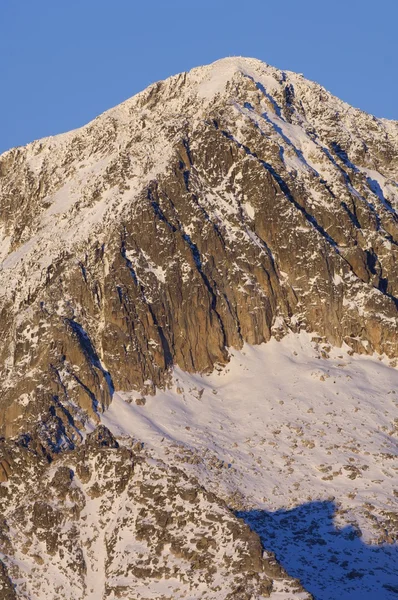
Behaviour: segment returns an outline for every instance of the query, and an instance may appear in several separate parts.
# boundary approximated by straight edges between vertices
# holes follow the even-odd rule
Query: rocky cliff
[[[8,151],[0,157],[0,424],[4,450],[0,478],[7,487],[19,465],[8,457],[10,440],[48,465],[60,451],[78,452],[87,429],[99,422],[115,391],[135,391],[145,396],[168,386],[173,366],[188,372],[207,373],[228,362],[231,348],[241,349],[244,343],[258,344],[302,330],[313,333],[320,343],[348,347],[351,352],[371,355],[376,352],[394,363],[398,350],[398,123],[372,117],[340,101],[319,85],[252,59],[230,58],[157,83],[78,130]],[[79,518],[89,494],[79,482],[77,506],[72,521]],[[32,520],[38,500],[32,499],[22,519]],[[66,459],[62,473],[72,468]]]
[[[273,335],[304,328],[340,346],[344,341],[356,352],[380,352],[394,359],[397,351],[397,215],[398,123],[376,119],[334,98],[319,85],[251,59],[227,59],[156,84],[81,129],[9,151],[0,157],[1,295],[1,430],[5,436],[15,435],[37,421],[53,421],[53,414],[64,422],[70,439],[79,435],[68,425],[94,415],[109,404],[113,390],[142,389],[165,384],[171,364],[189,371],[210,371],[215,364],[228,361],[228,348],[266,341]]]

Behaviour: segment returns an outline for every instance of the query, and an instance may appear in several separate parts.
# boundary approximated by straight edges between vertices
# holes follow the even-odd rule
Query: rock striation
[[[182,598],[201,590],[205,599],[227,590],[220,598],[262,598],[272,593],[274,576],[283,581],[287,574],[270,572],[258,538],[216,497],[178,471],[140,457],[99,424],[116,391],[142,394],[135,403],[145,406],[145,397],[170,384],[172,366],[187,372],[209,373],[230,360],[230,350],[307,330],[321,344],[348,348],[350,353],[379,354],[396,366],[398,351],[398,122],[375,118],[349,106],[303,76],[282,71],[254,59],[228,58],[155,84],[80,129],[11,150],[0,156],[0,497],[2,521],[0,525],[0,589],[5,598],[61,598],[66,585],[72,598]]]
[[[0,431],[9,438],[39,422],[46,428],[59,421],[57,445],[73,446],[86,416],[93,418],[109,404],[113,390],[141,389],[147,391],[166,384],[170,365],[179,365],[183,370],[204,372],[228,360],[228,348],[260,343],[291,330],[307,329],[337,345],[346,343],[357,353],[383,353],[394,359],[397,351],[397,217],[398,123],[375,118],[351,107],[300,75],[278,70],[253,59],[230,58],[161,81],[80,129],[9,151],[0,157],[1,313],[1,404]]]

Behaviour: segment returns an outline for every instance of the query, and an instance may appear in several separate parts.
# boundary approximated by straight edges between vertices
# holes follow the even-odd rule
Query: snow
[[[248,202],[245,202],[244,205],[243,205],[250,219],[254,219],[255,217],[255,210],[253,206]]]
[[[37,237],[35,236],[28,241],[16,250],[8,254],[8,255],[0,266],[1,269],[6,270],[14,268],[35,246],[37,242]]]
[[[235,59],[227,61],[224,60],[218,61],[212,65],[198,87],[198,96],[207,100],[212,99],[215,95],[223,92],[227,84],[234,75],[239,69],[239,60]]]
[[[147,453],[183,468],[221,496],[234,508],[237,497],[240,510],[244,510],[249,522],[253,511],[264,511],[265,515],[291,514],[294,523],[294,511],[304,510],[303,527],[309,527],[314,514],[324,515],[328,522],[320,525],[327,546],[311,550],[311,570],[306,564],[308,552],[295,528],[279,530],[267,520],[267,527],[260,522],[259,533],[265,528],[267,549],[281,553],[288,543],[289,553],[285,567],[299,573],[305,588],[322,594],[322,600],[338,600],[333,586],[322,570],[337,550],[334,531],[347,533],[353,523],[362,531],[361,545],[350,545],[351,556],[347,568],[338,568],[334,575],[343,579],[335,584],[335,590],[351,589],[345,577],[356,568],[362,572],[362,578],[354,580],[358,597],[370,587],[374,592],[381,583],[392,583],[391,562],[385,552],[378,553],[378,564],[384,563],[385,569],[376,576],[366,574],[366,557],[379,542],[380,530],[374,527],[383,511],[391,511],[396,505],[393,490],[396,473],[397,446],[394,431],[394,417],[397,413],[398,371],[379,357],[351,356],[346,349],[330,349],[329,358],[321,358],[321,350],[306,333],[288,335],[279,342],[273,339],[266,344],[256,347],[245,345],[242,351],[232,351],[229,364],[208,376],[174,370],[172,387],[147,397],[145,406],[136,406],[127,392],[116,392],[111,405],[102,418],[103,423],[122,439],[126,434],[142,441]],[[296,546],[300,554],[293,566],[291,557]],[[369,517],[365,508],[373,505],[374,522]],[[389,598],[387,593],[376,597]]]
[[[346,349],[325,350],[303,333],[257,347],[246,346],[240,351],[231,350],[230,364],[208,376],[173,370],[171,387],[146,398],[145,406],[136,406],[132,390],[115,392],[111,406],[101,419],[118,437],[131,436],[142,441],[147,454],[186,470],[225,499],[232,508],[244,511],[244,518],[258,530],[268,548],[322,600],[337,600],[349,592],[351,598],[388,598],[388,590],[380,585],[390,585],[394,546],[382,537],[383,512],[395,510],[397,404],[398,372],[378,357],[351,356]],[[254,59],[232,57],[184,74],[187,83],[179,88],[180,74],[165,81],[156,106],[145,108],[154,86],[111,110],[79,130],[37,142],[21,150],[21,158],[36,184],[47,170],[52,187],[37,205],[37,218],[16,247],[11,234],[3,227],[0,232],[0,294],[15,298],[16,311],[43,280],[46,268],[65,250],[78,257],[87,240],[97,240],[136,208],[143,188],[168,169],[188,122],[192,132],[210,115],[209,107],[223,94],[220,104],[233,141],[245,149],[252,139],[253,128],[261,132],[263,162],[268,161],[301,191],[314,213],[321,208],[326,222],[333,221],[341,202],[356,200],[372,217],[375,205],[383,217],[395,216],[398,205],[398,187],[385,164],[383,172],[334,157],[328,147],[334,135],[334,115],[339,115],[338,135],[360,148],[371,118],[333,97],[319,86],[293,73],[279,71]],[[232,187],[234,164],[218,185],[203,184],[202,204],[231,246],[243,242],[263,253],[263,245],[247,224],[257,216],[255,206],[238,192],[243,172],[234,174],[238,190]],[[147,290],[166,283],[170,262],[162,266],[141,250],[125,252]],[[90,541],[92,555],[87,558],[90,598],[100,597],[105,583],[102,575],[105,532],[100,533],[97,541]],[[293,85],[303,109],[290,119],[280,109],[286,84]],[[364,294],[344,296],[343,304],[367,318]],[[96,529],[98,512],[97,502],[87,499],[87,531]],[[336,287],[347,281],[353,292],[358,279],[352,274],[334,273]],[[397,140],[397,123],[375,120],[376,125]],[[380,261],[388,260],[391,242],[381,236]],[[254,281],[242,271],[239,287],[249,293]],[[342,544],[340,535],[351,536],[351,528],[363,532],[360,545],[356,538]],[[256,107],[239,96],[244,83],[250,83],[247,91],[257,102]],[[184,234],[193,235],[202,222],[193,217]],[[374,231],[363,226],[360,231],[368,248]],[[192,270],[187,262],[182,265],[183,282],[190,281]],[[117,178],[123,159],[130,164],[122,182]],[[396,326],[396,318],[379,315],[385,327]],[[326,544],[313,543],[311,531],[315,519],[317,534]],[[168,582],[161,580],[153,594],[167,592]],[[368,560],[376,565],[374,574],[365,572]],[[283,590],[276,589],[271,598],[287,598]],[[112,168],[117,175],[109,184],[106,176]],[[20,398],[21,407],[29,406],[29,395]],[[355,568],[362,575],[346,580]],[[376,144],[384,137],[379,130],[373,140]],[[293,233],[309,231],[307,226],[300,226]],[[340,568],[329,566],[332,559],[340,562]],[[349,555],[348,567],[343,566],[345,552]],[[109,272],[108,258],[104,257],[105,273]],[[247,158],[243,160],[256,160],[248,149]],[[315,286],[320,277],[313,277],[310,282]],[[366,294],[381,294],[369,288]],[[242,268],[234,263],[232,272]],[[239,222],[241,212],[248,217]],[[274,329],[284,324],[277,320]]]
[[[377,197],[383,206],[390,212],[397,215],[398,211],[398,187],[397,183],[387,178],[376,170],[366,168],[362,167],[362,172],[364,172],[367,178],[367,180],[373,192]]]

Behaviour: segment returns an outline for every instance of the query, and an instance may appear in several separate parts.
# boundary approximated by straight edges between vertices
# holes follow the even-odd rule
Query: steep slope
[[[397,417],[398,371],[375,357],[350,356],[348,347],[336,349],[313,341],[307,333],[286,335],[280,343],[274,340],[260,346],[244,346],[243,351],[235,351],[228,366],[209,375],[190,374],[175,369],[172,387],[144,400],[136,393],[116,393],[109,409],[103,416],[104,422],[121,441],[139,437],[148,455],[177,467],[225,500],[261,537],[265,548],[273,552],[290,575],[299,578],[304,587],[318,600],[337,600],[341,598],[394,600],[396,596],[398,545],[397,474],[398,470]]]
[[[11,150],[0,157],[0,511],[0,591],[9,600],[69,597],[75,600],[129,598],[190,598],[244,600],[309,598],[295,577],[317,598],[393,598],[397,590],[392,566],[396,556],[396,402],[398,342],[398,122],[377,119],[351,107],[300,75],[281,71],[254,59],[228,58],[157,83],[78,130]]]
[[[280,336],[289,329],[314,331],[338,346],[344,341],[357,352],[380,352],[394,359],[397,349],[397,215],[398,123],[379,120],[352,108],[298,75],[279,71],[256,60],[232,58],[161,81],[79,130],[7,152],[0,159],[1,220],[3,265],[0,273],[2,350],[0,358],[3,408],[0,428],[7,437],[27,428],[37,420],[51,422],[57,414],[69,432],[54,444],[72,444],[79,435],[69,423],[75,418],[77,430],[87,413],[92,416],[109,404],[113,390],[142,389],[164,384],[169,367],[175,363],[187,371],[207,371],[228,360],[228,348],[267,341],[273,333]]]
[[[48,600],[80,599],[91,600],[123,598],[158,599],[201,598],[211,600],[222,598],[235,599],[268,598],[280,585],[297,598],[310,599],[299,583],[289,578],[272,556],[263,552],[258,536],[232,514],[223,503],[175,468],[167,469],[163,463],[146,460],[125,447],[121,447],[105,427],[99,426],[77,451],[63,454],[47,469],[37,462],[35,476],[35,492],[26,486],[26,472],[11,486],[1,487],[0,509],[7,526],[0,529],[6,564],[0,572],[0,591],[7,590],[8,596],[1,595],[2,600],[21,598]]]

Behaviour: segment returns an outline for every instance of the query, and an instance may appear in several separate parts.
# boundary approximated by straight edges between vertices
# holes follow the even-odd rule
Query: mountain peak
[[[0,158],[0,298],[8,319],[7,343],[3,352],[4,381],[7,387],[29,367],[19,359],[19,337],[48,319],[79,347],[90,339],[90,354],[101,373],[101,403],[108,403],[112,385],[161,384],[172,363],[191,370],[211,370],[215,363],[227,361],[228,347],[260,342],[302,327],[336,344],[348,343],[355,351],[395,356],[397,344],[397,281],[396,277],[398,133],[393,126],[350,107],[301,76],[280,71],[252,58],[230,57],[155,84],[80,129],[9,151]],[[132,348],[143,347],[139,355],[146,356],[148,344],[153,344],[152,361],[128,375],[115,362],[115,353],[110,350],[114,313],[123,310],[128,323],[132,319],[123,293],[146,315],[139,339],[134,338],[135,325],[117,325],[130,340],[125,359],[133,363]],[[199,315],[206,335],[188,327],[187,305]],[[178,327],[191,330],[184,342],[172,327],[175,310],[182,320]],[[188,288],[193,276],[200,305]],[[15,392],[10,393],[10,406],[15,404]],[[4,426],[15,427],[5,415]],[[48,355],[42,366],[53,363]]]
[[[231,507],[269,541],[285,531],[285,520],[294,522],[295,539],[278,546],[304,572],[313,556],[311,581],[318,597],[326,598],[325,581],[335,594],[337,579],[347,593],[372,594],[382,580],[392,589],[393,558],[388,546],[372,558],[381,567],[365,574],[370,554],[361,543],[361,558],[346,570],[365,522],[368,539],[392,546],[396,534],[390,510],[394,500],[387,461],[394,457],[394,395],[398,347],[398,123],[382,121],[351,107],[301,76],[278,70],[254,59],[231,57],[157,83],[77,130],[14,149],[0,156],[0,483],[1,540],[0,586],[11,600],[27,596],[92,598],[153,597],[217,599],[251,597],[309,597],[263,550],[259,538],[226,508]],[[358,528],[354,532],[347,507],[355,506]]]

